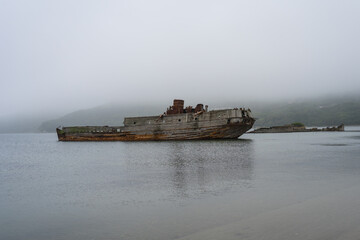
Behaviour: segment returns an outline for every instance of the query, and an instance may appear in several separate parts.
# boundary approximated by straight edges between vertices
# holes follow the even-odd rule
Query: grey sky
[[[120,102],[129,103],[166,101],[169,105],[173,98],[204,102],[208,99],[240,100],[245,98],[258,99],[274,99],[292,97],[307,97],[332,93],[355,92],[360,90],[359,44],[360,40],[360,0],[322,1],[264,1],[209,1],[173,1],[169,0],[159,1],[63,1],[36,1],[0,0],[0,100],[1,116],[23,113],[50,111],[57,108],[61,111],[69,111],[98,105],[108,102]]]

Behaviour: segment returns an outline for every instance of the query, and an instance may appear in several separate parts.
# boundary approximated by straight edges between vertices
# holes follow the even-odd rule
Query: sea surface
[[[85,240],[146,239],[150,240],[173,239],[251,239],[255,240],[324,239],[360,239],[360,127],[347,127],[345,132],[290,133],[276,134],[245,134],[237,140],[224,141],[124,142],[58,142],[56,134],[0,134],[0,239],[13,240],[74,239]]]

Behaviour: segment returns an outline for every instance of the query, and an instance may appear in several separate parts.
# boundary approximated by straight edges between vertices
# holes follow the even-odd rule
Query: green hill
[[[273,105],[274,106],[269,105],[266,109],[265,106],[254,108],[254,114],[257,119],[256,126],[263,126],[268,127],[270,126],[287,124],[295,122],[299,122],[303,123],[307,126],[323,126],[338,125],[342,123],[346,125],[360,125],[360,101],[355,99],[344,99],[342,100],[338,99],[338,101],[321,101],[301,102]]]
[[[265,127],[288,124],[296,122],[304,123],[307,126],[334,126],[343,123],[346,125],[360,125],[360,99],[357,97],[329,98],[298,101],[288,103],[280,102],[250,102],[239,106],[239,103],[217,103],[218,106],[234,106],[239,107],[243,106],[250,107],[257,119],[254,127]],[[124,116],[134,116],[159,115],[164,112],[166,106],[154,106],[150,105],[144,106],[127,106],[112,104],[84,110],[77,111],[66,115],[60,118],[43,122],[38,129],[43,132],[54,132],[56,127],[60,126],[83,125],[122,125]]]

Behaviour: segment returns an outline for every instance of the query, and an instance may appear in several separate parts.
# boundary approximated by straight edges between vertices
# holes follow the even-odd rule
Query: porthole
[[[178,119],[179,122],[181,122],[181,119]]]
[[[195,118],[195,120],[198,120],[198,118]]]
[[[136,122],[133,122],[133,124],[136,124]]]

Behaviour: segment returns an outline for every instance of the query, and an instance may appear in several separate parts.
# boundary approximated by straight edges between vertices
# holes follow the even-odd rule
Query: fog
[[[87,1],[38,1],[0,0],[0,110],[0,117],[14,116],[24,114],[41,114],[58,115],[111,102],[118,102],[126,104],[159,103],[170,105],[173,98],[181,98],[192,104],[199,102],[216,101],[268,100],[312,97],[330,94],[358,93],[360,89],[359,47],[360,37],[360,1],[276,1],[185,1]]]

